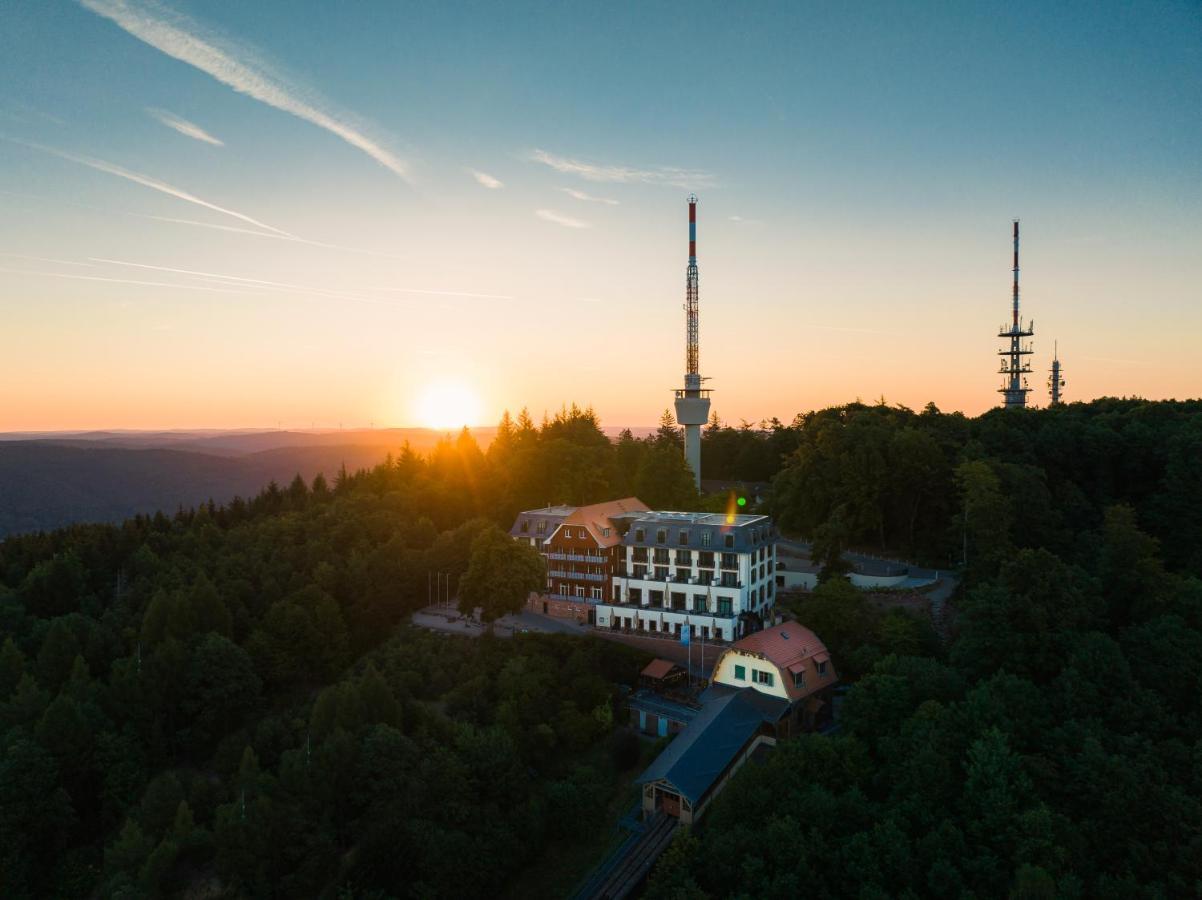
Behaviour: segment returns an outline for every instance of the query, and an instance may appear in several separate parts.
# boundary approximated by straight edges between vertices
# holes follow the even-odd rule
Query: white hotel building
[[[622,539],[622,560],[612,579],[611,597],[596,607],[596,627],[656,634],[678,635],[681,624],[689,623],[694,637],[712,640],[733,641],[773,618],[777,531],[769,516],[655,511],[634,517]]]

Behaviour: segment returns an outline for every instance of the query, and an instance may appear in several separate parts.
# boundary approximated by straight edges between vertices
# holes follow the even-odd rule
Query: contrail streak
[[[215,37],[201,34],[201,28],[178,13],[172,13],[173,22],[161,17],[154,6],[134,0],[80,0],[81,5],[95,13],[110,20],[134,37],[165,54],[196,68],[236,91],[316,125],[365,153],[381,165],[407,180],[409,176],[406,164],[386,148],[364,135],[341,116],[321,109],[313,102],[300,96],[300,92],[242,49],[243,58],[238,58],[234,49],[219,47]]]
[[[287,232],[269,225],[244,214],[212,203],[181,189],[143,174],[131,171],[99,159],[78,155],[43,145],[10,138],[4,138],[11,142],[44,152],[87,167],[128,180],[168,195],[223,214],[285,237],[294,237]]]

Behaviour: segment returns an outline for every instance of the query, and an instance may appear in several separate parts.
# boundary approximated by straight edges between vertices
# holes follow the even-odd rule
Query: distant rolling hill
[[[395,452],[402,441],[393,444],[289,446],[232,456],[232,448],[213,448],[214,452],[162,448],[142,449],[106,446],[104,441],[0,441],[0,537],[81,522],[115,522],[139,513],[173,512],[181,505],[190,507],[211,499],[222,504],[237,495],[252,496],[274,479],[283,486],[298,473],[308,481],[321,471],[331,480],[343,463],[350,470],[372,466],[381,461],[390,450]]]

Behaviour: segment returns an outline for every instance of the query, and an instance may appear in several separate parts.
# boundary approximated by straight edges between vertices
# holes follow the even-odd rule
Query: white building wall
[[[751,687],[762,693],[788,700],[789,696],[783,679],[789,674],[782,671],[774,664],[759,656],[744,653],[736,649],[732,648],[725,651],[715,667],[712,677],[713,682],[738,688]],[[754,671],[768,672],[773,674],[773,683],[770,687],[755,680]],[[744,666],[747,676],[742,680],[736,679],[735,666]]]

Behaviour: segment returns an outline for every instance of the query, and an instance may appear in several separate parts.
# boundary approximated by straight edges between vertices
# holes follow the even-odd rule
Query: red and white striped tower
[[[699,372],[699,293],[696,248],[696,213],[697,197],[691,194],[688,198],[689,216],[689,251],[686,275],[686,367],[684,388],[675,391],[675,414],[677,422],[684,427],[684,452],[686,460],[693,473],[696,486],[700,490],[701,470],[701,428],[709,419],[710,391],[700,388],[703,380]]]

